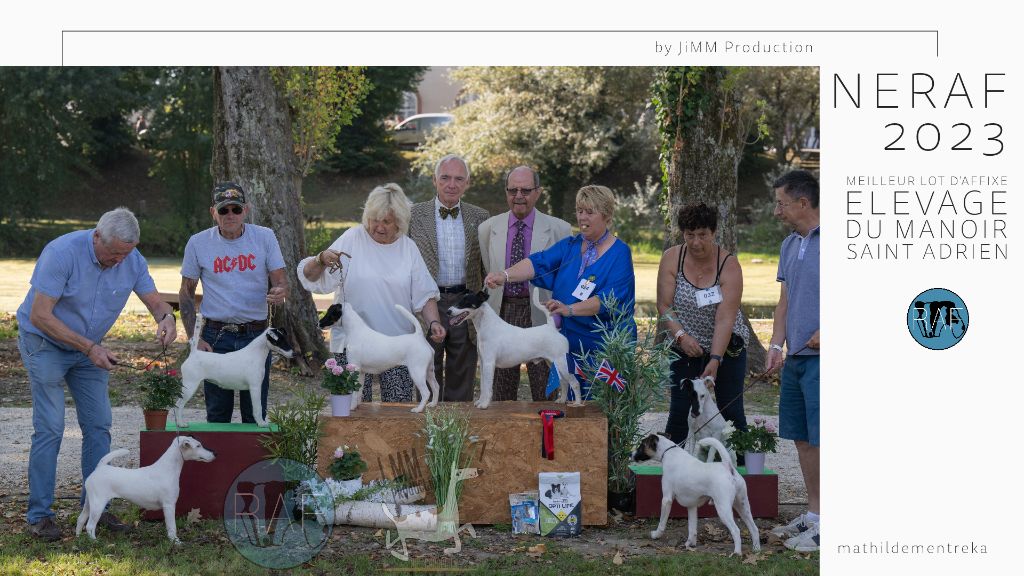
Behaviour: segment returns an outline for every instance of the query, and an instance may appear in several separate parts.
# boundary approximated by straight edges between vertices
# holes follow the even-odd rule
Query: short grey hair
[[[369,230],[369,219],[380,220],[386,218],[390,213],[395,218],[400,234],[407,235],[411,216],[410,203],[399,184],[390,183],[373,188],[364,205],[361,224]]]
[[[464,167],[466,172],[467,180],[471,177],[471,172],[467,162],[462,157],[455,154],[448,154],[437,161],[434,167],[434,178],[438,174],[443,164],[449,161],[456,160],[460,162]]]
[[[122,242],[134,244],[139,242],[140,236],[140,229],[138,221],[134,214],[127,208],[122,206],[103,214],[96,225],[96,229],[102,242],[107,245],[115,239]]]

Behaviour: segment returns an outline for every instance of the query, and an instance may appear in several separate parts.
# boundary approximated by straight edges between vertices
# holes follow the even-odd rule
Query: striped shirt
[[[443,206],[435,195],[435,207],[434,214],[436,225],[438,245],[439,270],[437,282],[439,287],[449,287],[466,283],[466,254],[464,221],[461,212],[461,202],[455,205],[460,208],[460,214],[456,217],[441,218],[439,208]]]

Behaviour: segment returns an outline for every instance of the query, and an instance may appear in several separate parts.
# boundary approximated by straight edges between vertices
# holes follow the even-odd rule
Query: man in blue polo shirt
[[[784,366],[781,378],[781,394],[779,406],[780,437],[794,440],[808,496],[808,511],[786,525],[776,527],[771,531],[781,537],[786,537],[785,547],[803,552],[818,551],[820,538],[819,446],[819,419],[820,271],[819,250],[820,246],[819,183],[808,171],[796,170],[785,174],[773,184],[776,200],[775,215],[795,230],[782,242],[777,278],[781,285],[780,299],[774,314],[774,325],[767,361],[769,372]],[[783,342],[789,356],[783,356]]]
[[[33,432],[29,463],[29,498],[27,518],[30,534],[46,540],[58,540],[62,536],[51,509],[54,496],[58,453],[64,432],[64,382],[74,399],[82,436],[82,484],[110,448],[111,409],[107,391],[109,372],[118,361],[116,355],[102,345],[102,340],[118,317],[132,292],[138,295],[157,321],[157,338],[166,347],[177,337],[172,307],[161,300],[144,258],[135,248],[139,240],[139,224],[127,208],[119,208],[102,215],[95,229],[72,232],[55,239],[44,248],[36,264],[27,296],[17,311],[20,353],[30,381],[33,406]],[[127,531],[128,527],[106,512],[100,518],[100,525],[116,531]]]

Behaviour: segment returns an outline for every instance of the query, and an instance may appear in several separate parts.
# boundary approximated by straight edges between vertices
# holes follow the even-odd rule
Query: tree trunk
[[[217,67],[214,72],[214,147],[211,171],[215,181],[231,180],[240,184],[246,192],[253,223],[271,228],[277,236],[283,255],[289,286],[289,296],[283,306],[276,306],[271,310],[273,325],[286,329],[295,353],[293,359],[305,375],[313,374],[306,354],[312,354],[315,366],[327,356],[322,334],[317,325],[317,312],[311,294],[300,286],[294,272],[298,263],[305,256],[304,221],[301,211],[301,180],[295,165],[291,119],[286,101],[275,88],[268,67]]]
[[[742,103],[738,92],[727,79],[728,71],[721,67],[708,67],[702,70],[693,82],[679,81],[678,98],[668,120],[675,127],[669,151],[668,170],[669,193],[668,198],[670,217],[663,242],[665,249],[679,241],[675,215],[684,204],[702,202],[718,209],[719,218],[716,236],[721,246],[736,254],[736,198],[738,186],[738,168],[745,144],[746,126],[742,119]],[[766,351],[757,338],[752,338],[748,350],[748,369],[761,372],[766,356]],[[693,78],[692,73],[680,75],[682,79]]]

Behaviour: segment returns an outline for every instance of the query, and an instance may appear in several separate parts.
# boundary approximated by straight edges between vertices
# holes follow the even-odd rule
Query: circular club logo
[[[926,348],[934,350],[945,350],[957,344],[966,333],[969,322],[969,315],[965,303],[955,292],[942,288],[932,288],[921,293],[913,299],[907,313],[907,326],[912,337],[920,344]]]
[[[333,525],[334,497],[326,489],[318,475],[306,465],[286,459],[261,461],[248,467],[240,473],[226,495],[223,519],[226,532],[233,545],[247,559],[260,566],[276,570],[289,569],[307,562],[317,555],[329,539]]]

